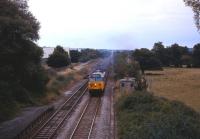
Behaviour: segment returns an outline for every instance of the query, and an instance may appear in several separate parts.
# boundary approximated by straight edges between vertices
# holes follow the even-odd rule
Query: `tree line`
[[[162,42],[158,42],[154,44],[153,49],[150,50],[146,48],[138,49],[137,49],[132,52],[132,56],[139,62],[142,70],[144,73],[144,70],[151,70],[162,69],[163,66],[168,66],[181,67],[184,65],[188,67],[200,67],[200,44],[196,44],[193,48],[194,49],[189,49],[188,47],[184,46],[180,46],[179,44],[175,43],[168,47],[164,46]]]
[[[102,50],[88,49],[82,49],[81,51],[75,50],[70,50],[69,55],[64,49],[62,46],[58,45],[54,50],[52,54],[48,57],[47,62],[48,66],[57,68],[67,66],[71,64],[71,63],[86,62],[93,59],[106,57],[110,55],[110,51],[106,50]]]

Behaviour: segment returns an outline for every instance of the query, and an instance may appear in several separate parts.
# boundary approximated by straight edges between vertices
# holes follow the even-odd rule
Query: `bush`
[[[61,46],[57,46],[54,50],[54,51],[49,57],[47,60],[48,67],[49,66],[57,68],[67,66],[70,64],[70,60],[68,54]]]
[[[117,115],[119,135],[119,139],[190,139],[188,138],[196,139],[200,139],[200,115],[180,102],[166,100],[166,99],[155,97],[151,94],[146,92],[137,92],[129,96],[125,96],[119,99],[116,106],[117,111]]]
[[[79,60],[81,53],[77,50],[70,50],[70,54],[71,60],[72,63],[76,63],[80,61]]]
[[[49,86],[48,87],[48,92],[52,92],[58,94],[59,94],[59,90],[66,86],[68,84],[72,81],[74,80],[74,75],[72,74],[68,74],[67,76],[61,75],[59,75],[54,79],[53,80]]]

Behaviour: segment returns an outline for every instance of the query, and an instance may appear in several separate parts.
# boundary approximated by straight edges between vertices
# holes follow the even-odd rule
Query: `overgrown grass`
[[[134,92],[133,94],[126,96],[121,97],[118,101],[116,105],[118,125],[118,131],[120,139],[200,139],[200,115],[188,107],[181,103],[176,101],[169,101],[163,98],[156,97],[149,93],[145,92]]]
[[[72,81],[74,80],[74,74],[71,73],[67,75],[59,75],[55,77],[52,81],[47,87],[47,92],[53,92],[57,94],[59,94],[59,90],[66,86],[67,85]]]

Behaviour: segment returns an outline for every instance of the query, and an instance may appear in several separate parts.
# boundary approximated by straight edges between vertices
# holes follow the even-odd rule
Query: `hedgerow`
[[[118,134],[120,139],[200,139],[200,115],[196,112],[190,108],[179,102],[175,101],[170,101],[166,99],[153,96],[153,95],[147,92],[134,92],[133,94],[126,96],[121,97],[118,101],[116,105],[117,115]]]

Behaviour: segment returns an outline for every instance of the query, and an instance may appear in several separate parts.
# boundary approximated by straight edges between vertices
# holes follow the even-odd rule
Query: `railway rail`
[[[95,120],[97,116],[98,111],[100,107],[101,101],[101,97],[92,97],[94,98],[90,98],[83,111],[73,131],[70,137],[70,139],[90,139],[91,133],[92,133],[95,121]]]
[[[41,127],[29,138],[36,139],[49,139],[53,137],[56,133],[56,132],[62,124],[64,121],[64,120],[68,119],[71,113],[75,107],[79,102],[82,97],[87,91],[87,82],[86,82],[64,103],[58,109]]]

